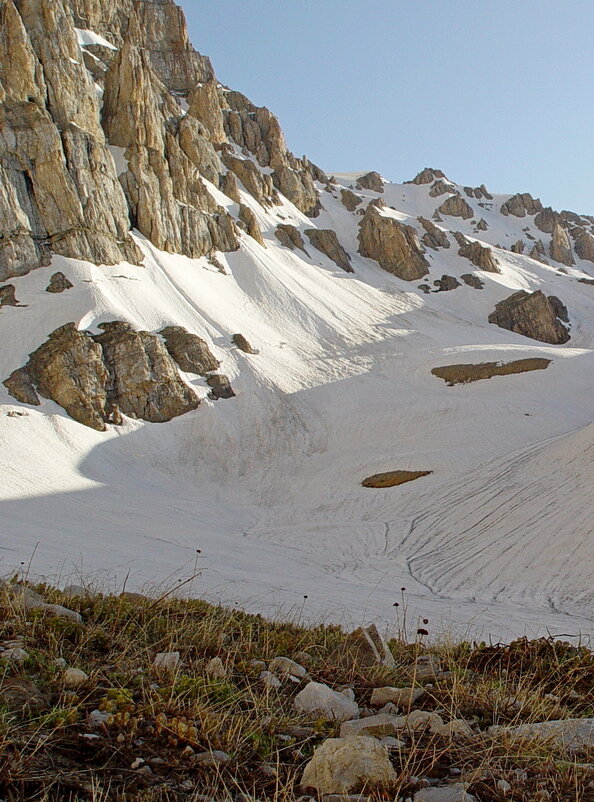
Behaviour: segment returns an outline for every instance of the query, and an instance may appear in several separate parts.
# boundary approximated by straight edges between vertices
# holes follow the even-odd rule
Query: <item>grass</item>
[[[338,688],[353,687],[360,707],[367,707],[373,688],[385,685],[408,686],[413,661],[428,650],[418,642],[389,641],[397,667],[361,666],[344,656],[345,633],[337,626],[300,627],[192,600],[169,597],[156,601],[130,595],[70,599],[51,587],[35,587],[49,601],[80,611],[83,624],[20,609],[8,589],[0,591],[0,642],[21,641],[28,656],[22,665],[0,659],[0,797],[6,800],[74,801],[122,800],[138,802],[294,800],[300,796],[299,779],[317,744],[338,733],[339,724],[295,712],[292,701],[301,686],[285,680],[280,689],[267,689],[260,680],[261,662],[283,654],[305,665],[312,679]],[[413,796],[423,778],[464,780],[480,802],[553,800],[594,801],[594,753],[570,756],[551,742],[513,740],[506,732],[491,736],[485,732],[492,725],[591,715],[594,705],[594,655],[586,648],[547,640],[519,641],[506,646],[462,643],[430,647],[445,672],[413,707],[439,712],[445,722],[460,717],[472,722],[472,735],[454,739],[422,732],[405,734],[406,748],[390,753],[399,779],[393,788],[372,792],[373,799],[398,800]],[[172,674],[152,667],[157,652],[179,651],[183,662]],[[84,670],[89,678],[74,689],[63,686],[64,665]],[[225,751],[228,761],[212,767],[196,761],[196,754]],[[208,675],[206,666],[213,657],[221,658],[227,676],[218,679]],[[92,729],[87,717],[98,710],[105,722]]]
[[[373,475],[365,479],[361,483],[363,487],[374,488],[387,488],[397,486],[431,474],[434,471],[417,471],[397,470]]]
[[[504,363],[498,362],[490,362],[471,364],[457,364],[438,367],[432,369],[431,373],[436,376],[445,380],[450,387],[460,383],[467,383],[487,379],[494,376],[507,375],[546,369],[551,364],[551,359],[537,358],[525,358]]]

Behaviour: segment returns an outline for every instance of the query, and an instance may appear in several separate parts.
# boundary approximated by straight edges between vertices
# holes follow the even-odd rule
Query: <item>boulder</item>
[[[449,248],[450,244],[447,233],[434,224],[433,222],[423,217],[418,217],[417,219],[424,229],[425,231],[421,239],[422,244],[434,250],[441,248]]]
[[[573,265],[574,261],[571,243],[567,230],[558,223],[554,224],[549,253],[553,260],[569,266]]]
[[[455,277],[444,274],[440,279],[434,281],[433,283],[437,288],[438,292],[446,291],[450,291],[455,289],[461,286],[461,284]]]
[[[237,333],[232,336],[231,340],[234,345],[240,350],[245,353],[252,354],[256,354],[257,352],[251,345],[245,337],[245,336],[240,333]]]
[[[474,211],[465,199],[460,195],[453,195],[444,201],[437,209],[438,213],[445,215],[460,217],[465,220],[470,219],[474,216]]]
[[[491,248],[483,245],[478,240],[470,241],[459,232],[455,232],[454,236],[459,245],[458,255],[468,259],[469,261],[480,269],[488,272],[497,273],[501,272],[498,266],[497,260]]]
[[[376,626],[373,624],[366,627],[360,627],[348,635],[343,644],[341,652],[356,664],[364,666],[382,665],[392,669],[395,665],[394,658],[387,644],[378,631]]]
[[[492,735],[505,733],[517,738],[528,739],[539,739],[546,740],[571,752],[594,748],[594,718],[581,718],[575,719],[570,718],[566,719],[532,723],[515,726],[491,726],[487,732]]]
[[[477,230],[484,231],[488,230],[488,225],[486,221],[481,217],[477,224]]]
[[[340,730],[340,737],[345,738],[351,736],[365,736],[382,737],[396,734],[398,730],[398,717],[390,714],[381,713],[360,719],[350,720],[342,723]]]
[[[27,368],[21,368],[14,371],[3,383],[11,396],[22,403],[37,406],[41,404],[37,393],[34,387]]]
[[[300,249],[307,255],[307,251],[305,249],[305,244],[301,234],[297,228],[290,224],[279,224],[275,231],[275,235],[278,240],[283,246],[287,247],[291,250]]]
[[[418,280],[428,273],[428,263],[424,256],[424,252],[420,244],[416,230],[411,226],[405,224],[391,217],[384,216],[377,207],[369,205],[360,223],[358,236],[359,246],[359,252],[362,256],[374,259],[385,270],[404,280],[411,281]]]
[[[216,400],[221,399],[228,399],[236,396],[232,388],[228,376],[216,374],[214,375],[210,375],[207,379],[207,383],[211,388],[210,397]]]
[[[494,311],[489,315],[489,322],[511,331],[536,340],[553,344],[561,344],[567,342],[570,338],[568,330],[559,320],[553,304],[541,290],[531,293],[521,291],[514,293],[497,304]]]
[[[363,199],[358,195],[349,189],[341,189],[341,198],[342,204],[346,207],[348,211],[353,212],[361,203]]]
[[[12,306],[16,307],[21,305],[16,298],[16,287],[11,284],[0,287],[0,308],[4,306]]]
[[[333,738],[325,740],[316,750],[312,758],[306,766],[301,781],[301,787],[304,791],[314,790],[321,794],[342,794],[375,788],[387,788],[396,782],[397,776],[388,756],[386,749],[374,738],[361,736],[348,738]]]
[[[384,183],[379,173],[372,171],[357,178],[357,183],[358,187],[380,193],[384,191],[383,187]]]
[[[400,708],[408,709],[422,697],[425,693],[425,689],[416,687],[399,688],[388,686],[376,688],[372,691],[370,704],[374,707],[381,707],[390,702]]]
[[[243,204],[240,204],[239,209],[239,220],[248,234],[262,246],[266,248],[263,238],[261,229],[256,216],[252,209]]]
[[[463,274],[461,276],[462,281],[467,285],[475,289],[479,289],[479,290],[484,288],[484,282],[477,276],[474,274],[469,273]]]
[[[177,367],[160,338],[155,334],[144,331],[135,331],[129,324],[119,321],[99,324],[103,332],[92,339],[101,347],[104,360],[110,374],[106,383],[109,405],[118,407],[123,414],[155,423],[164,422],[197,408],[200,402],[194,391],[181,379]],[[110,410],[107,404],[104,409],[104,421]]]
[[[359,709],[354,699],[354,693],[350,689],[340,692],[335,691],[326,685],[321,683],[311,681],[296,696],[294,702],[295,709],[301,712],[312,714],[318,717],[324,717],[329,720],[346,721],[358,717]]]
[[[167,351],[181,369],[186,372],[204,375],[217,370],[220,363],[212,353],[206,341],[198,336],[187,331],[183,326],[168,326],[160,330],[159,334],[163,337]]]
[[[347,272],[354,272],[351,263],[350,257],[338,240],[336,233],[332,230],[316,229],[307,229],[305,233],[312,245],[329,258],[338,266]]]
[[[56,272],[51,277],[50,282],[46,289],[46,292],[53,293],[61,293],[75,286],[66,277],[62,272]]]
[[[510,214],[517,217],[524,217],[527,215],[535,215],[543,210],[542,204],[539,199],[535,199],[528,193],[519,193],[512,196],[506,201],[502,205],[500,209],[501,213],[506,216]]]

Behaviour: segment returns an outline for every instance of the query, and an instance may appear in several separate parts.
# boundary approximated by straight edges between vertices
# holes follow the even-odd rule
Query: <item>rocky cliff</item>
[[[53,253],[101,264],[139,263],[143,256],[129,233],[134,227],[160,249],[193,257],[238,249],[237,221],[219,206],[204,181],[227,186],[230,170],[259,201],[281,192],[307,214],[317,215],[320,201],[313,180],[325,180],[325,174],[305,159],[296,159],[287,149],[278,121],[267,109],[254,106],[242,94],[228,91],[217,82],[209,60],[191,47],[182,10],[170,0],[114,0],[0,0],[0,63],[12,65],[0,74],[0,281],[48,264]],[[252,157],[261,168],[269,168],[265,177],[257,171],[261,187],[247,178]]]

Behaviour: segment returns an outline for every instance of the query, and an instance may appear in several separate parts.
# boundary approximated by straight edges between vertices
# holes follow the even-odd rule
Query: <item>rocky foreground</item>
[[[396,636],[386,644],[373,625],[348,634],[335,627],[302,628],[297,624],[281,624],[197,601],[179,601],[166,592],[155,598],[133,593],[103,595],[78,585],[59,591],[14,580],[2,586],[0,648],[1,681],[0,792],[5,800],[238,800],[411,800],[421,802],[590,800],[594,798],[594,720],[590,717],[594,698],[594,655],[587,648],[550,640],[520,640],[505,646],[463,643],[425,646],[431,623],[420,620],[414,640],[406,640],[406,594],[404,589]]]

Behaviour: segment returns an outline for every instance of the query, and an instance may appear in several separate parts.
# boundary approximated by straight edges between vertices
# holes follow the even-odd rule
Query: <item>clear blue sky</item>
[[[410,179],[424,166],[441,167],[454,181],[475,186],[483,182],[494,192],[529,191],[554,208],[594,214],[594,172],[592,154],[594,134],[594,3],[590,0],[408,0],[183,0],[195,49],[210,56],[220,81],[246,94],[255,104],[267,106],[279,117],[290,148],[298,155],[306,154],[327,172],[375,169],[394,182]]]

